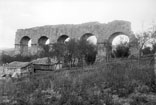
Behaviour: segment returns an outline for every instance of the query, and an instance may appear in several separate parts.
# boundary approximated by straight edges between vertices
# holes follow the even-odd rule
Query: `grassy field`
[[[149,62],[141,61],[143,62],[124,60],[118,60],[111,63],[97,63],[92,66],[87,66],[83,68],[73,68],[69,70],[64,70],[49,72],[39,72],[33,75],[23,78],[16,80],[12,80],[4,82],[1,86],[1,94],[6,97],[8,102],[0,105],[10,104],[8,105],[156,105],[156,79],[154,73],[154,65]]]

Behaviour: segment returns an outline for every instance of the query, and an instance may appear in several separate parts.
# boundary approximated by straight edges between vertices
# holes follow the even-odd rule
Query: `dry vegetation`
[[[7,96],[8,102],[4,103],[1,103],[1,105],[59,105],[155,105],[156,103],[156,84],[153,65],[149,63],[145,62],[147,60],[143,59],[144,63],[140,61],[132,60],[118,60],[118,62],[112,63],[98,63],[92,66],[87,67],[68,70],[63,70],[52,72],[37,73],[28,77],[16,80],[12,80],[7,82],[2,83],[1,88],[1,93],[3,96]],[[1,96],[1,100],[5,98]]]
[[[1,80],[0,85],[0,102],[2,102],[0,105],[156,105],[156,79],[154,71],[154,63],[153,56],[148,57],[144,58],[139,57],[140,60],[135,59],[131,61],[129,58],[121,59],[117,59],[113,62],[105,63],[107,62],[95,62],[94,66],[92,63],[85,67],[83,67],[84,65],[80,67],[75,68],[74,63],[75,63],[75,59],[79,59],[83,61],[84,57],[86,61],[90,61],[86,55],[89,54],[91,47],[87,47],[87,43],[77,43],[73,40],[72,44],[67,44],[66,47],[62,44],[58,44],[54,45],[54,51],[49,53],[49,48],[45,47],[43,55],[42,54],[39,56],[48,56],[52,55],[61,61],[64,57],[68,58],[67,60],[71,67],[71,70],[63,70],[47,72],[39,72],[29,76],[18,79],[5,80]],[[147,54],[151,54],[155,53],[155,46],[153,51],[146,49],[144,51],[140,50],[140,52],[142,51],[144,55]],[[13,60],[17,59],[29,60],[29,58],[23,58],[19,55],[20,56],[13,57]],[[11,60],[8,56],[2,58],[7,62],[8,58]],[[122,45],[120,48],[122,51],[128,51],[123,49]],[[62,51],[63,48],[68,49]],[[140,45],[138,42],[135,44]],[[128,55],[126,52],[126,57]],[[122,55],[118,57],[123,57]],[[120,53],[117,54],[121,55]]]

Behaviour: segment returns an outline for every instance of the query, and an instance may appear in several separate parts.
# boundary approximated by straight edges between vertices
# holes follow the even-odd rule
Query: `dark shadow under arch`
[[[46,41],[47,42],[49,38],[46,36],[41,36],[38,41],[38,45],[41,46],[46,45]]]
[[[20,41],[20,51],[22,55],[27,55],[29,51],[28,50],[28,43],[32,40],[29,38],[31,37],[26,36],[22,37],[22,39]]]
[[[30,37],[26,36],[22,37],[22,38],[20,42],[20,44],[24,46],[28,46],[29,41],[31,40]]]
[[[87,33],[83,34],[80,38],[80,40],[87,40],[88,36],[89,37],[94,35],[91,33]]]
[[[61,35],[57,40],[57,42],[62,43],[64,43],[67,38],[69,38],[69,36],[67,35]]]

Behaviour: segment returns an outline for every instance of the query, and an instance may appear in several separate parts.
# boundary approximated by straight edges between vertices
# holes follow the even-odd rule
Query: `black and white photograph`
[[[0,0],[0,105],[156,105],[156,0]]]

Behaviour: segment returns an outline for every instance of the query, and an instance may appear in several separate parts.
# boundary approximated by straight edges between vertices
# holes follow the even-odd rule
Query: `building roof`
[[[10,63],[6,66],[8,67],[15,68],[21,68],[25,67],[31,63],[29,62],[23,62],[15,61]]]
[[[32,61],[33,64],[50,64],[48,63],[53,64],[57,63],[57,61],[53,59],[46,57],[42,58],[39,58],[35,60]]]

